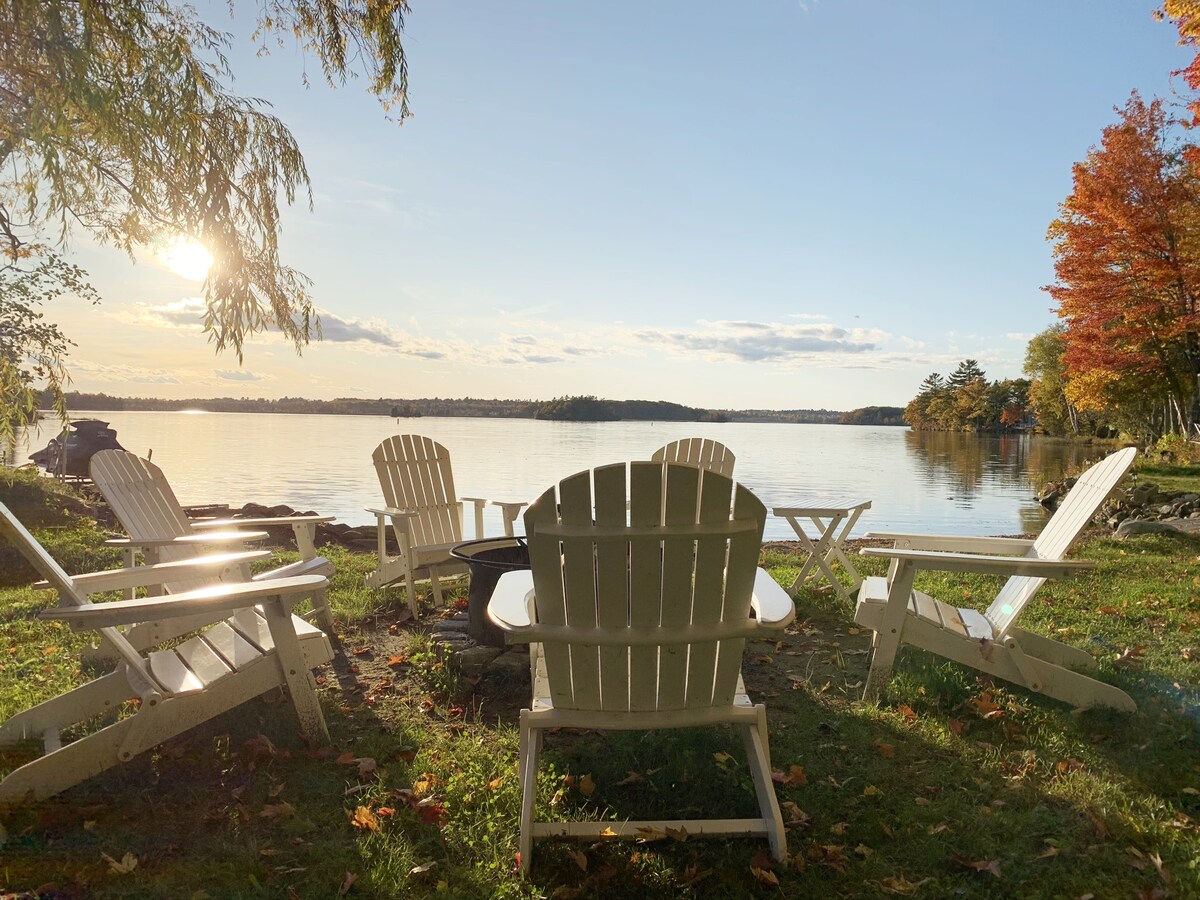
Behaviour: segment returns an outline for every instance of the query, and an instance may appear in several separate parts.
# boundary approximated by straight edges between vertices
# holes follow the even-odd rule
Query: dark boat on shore
[[[124,449],[116,439],[116,430],[108,427],[108,422],[92,419],[83,419],[72,422],[58,437],[52,439],[46,447],[30,455],[30,459],[37,465],[56,477],[75,478],[88,478],[90,461],[93,454],[104,449]]]

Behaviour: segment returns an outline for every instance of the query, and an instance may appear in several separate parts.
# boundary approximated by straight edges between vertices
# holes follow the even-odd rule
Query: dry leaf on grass
[[[965,867],[980,872],[988,872],[997,878],[1001,877],[999,869],[1000,863],[1000,859],[982,860],[971,860],[957,854],[951,854],[951,860]]]
[[[807,779],[801,766],[793,764],[789,766],[788,772],[772,771],[772,780],[778,784],[793,786],[799,786],[807,784]]]
[[[345,896],[349,891],[358,878],[357,874],[347,871],[338,892],[338,896]]]
[[[358,806],[352,815],[350,822],[353,827],[366,831],[377,832],[381,830],[378,819],[372,810],[366,806]]]
[[[138,866],[138,860],[136,856],[127,851],[122,857],[120,861],[116,860],[107,854],[102,852],[101,857],[108,863],[109,871],[115,874],[127,874],[133,871]]]

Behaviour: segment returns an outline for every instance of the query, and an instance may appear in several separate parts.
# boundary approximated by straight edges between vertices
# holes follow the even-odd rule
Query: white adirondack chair
[[[312,575],[212,587],[174,595],[100,603],[89,602],[88,594],[178,578],[180,568],[218,573],[264,553],[214,555],[181,563],[169,563],[70,577],[4,505],[0,503],[0,535],[17,548],[59,594],[59,606],[39,612],[40,617],[65,621],[75,630],[97,630],[119,658],[116,668],[108,674],[14,716],[0,726],[0,745],[6,746],[40,738],[45,754],[10,772],[0,783],[0,807],[46,798],[135,756],[192,727],[275,688],[287,688],[304,737],[310,743],[329,743],[311,669],[332,659],[330,643],[320,630],[288,612],[292,605],[326,583],[324,577]],[[211,619],[224,615],[230,618],[169,648],[142,652],[128,641],[118,626],[177,616],[194,617],[198,614]],[[139,699],[138,711],[67,743],[63,732],[87,725],[98,716],[115,716],[123,703]]]
[[[868,577],[859,592],[855,615],[856,623],[874,631],[873,654],[863,698],[878,699],[890,681],[894,658],[900,643],[905,642],[1079,707],[1101,705],[1132,712],[1137,706],[1126,693],[1074,669],[1095,667],[1095,660],[1084,651],[1020,628],[1015,623],[1030,599],[1047,578],[1063,577],[1094,566],[1088,562],[1063,560],[1065,553],[1132,465],[1137,450],[1128,447],[1105,458],[1082,474],[1036,540],[883,534],[866,535],[894,539],[894,548],[864,548],[861,554],[891,559],[888,577]],[[958,608],[912,589],[915,573],[925,569],[1010,576],[986,611]]]
[[[291,525],[301,557],[300,561],[250,577],[248,568],[243,573],[243,580],[267,581],[275,578],[314,574],[328,576],[333,575],[334,567],[326,558],[316,556],[315,543],[316,524],[332,521],[333,516],[299,516],[249,519],[191,520],[181,506],[161,469],[149,461],[123,450],[104,450],[93,455],[90,465],[91,478],[121,522],[130,538],[110,541],[126,550],[126,566],[132,566],[139,552],[150,563],[187,560],[215,548],[238,547],[266,536],[265,532],[248,530],[268,526]],[[326,591],[322,586],[312,594],[313,616],[327,633],[332,633],[333,622]],[[168,593],[211,585],[211,578],[194,578],[165,586]]]
[[[512,536],[515,518],[526,502],[501,502],[478,498],[457,499],[449,453],[444,446],[424,436],[408,434],[389,437],[375,449],[372,456],[385,501],[384,508],[366,507],[376,516],[378,568],[366,578],[368,586],[379,588],[404,579],[409,607],[415,619],[418,615],[415,581],[429,578],[435,603],[439,606],[443,603],[439,577],[466,573],[466,564],[450,556],[450,549],[463,541],[463,503],[473,503],[475,538],[483,538],[483,509],[489,503],[502,508],[505,536]],[[398,555],[389,556],[386,544],[389,521],[398,546]]]
[[[715,471],[732,479],[735,460],[734,454],[722,443],[706,438],[690,438],[673,441],[655,451],[650,459],[661,462],[679,462],[698,466]]]
[[[784,590],[756,565],[767,510],[751,492],[722,475],[692,466],[644,462],[608,466],[573,476],[546,491],[524,515],[532,570],[503,574],[489,604],[489,617],[505,632],[507,642],[529,642],[533,683],[532,707],[520,712],[521,867],[528,870],[534,837],[638,837],[646,830],[686,829],[689,835],[765,834],[777,859],[786,858],[786,838],[772,780],[765,708],[748,700],[740,673],[744,642],[749,637],[775,634],[794,618],[794,605]],[[545,728],[655,729],[700,726],[729,723],[741,730],[759,804],[758,818],[678,821],[543,822],[534,820],[538,758]]]

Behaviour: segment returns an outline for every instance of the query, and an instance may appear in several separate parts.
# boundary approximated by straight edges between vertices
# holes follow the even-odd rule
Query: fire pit
[[[451,556],[467,563],[470,570],[470,583],[468,605],[468,635],[479,644],[502,648],[505,644],[502,631],[489,621],[486,610],[499,579],[504,572],[530,568],[528,547],[523,535],[515,537],[489,538],[459,544],[451,549]]]

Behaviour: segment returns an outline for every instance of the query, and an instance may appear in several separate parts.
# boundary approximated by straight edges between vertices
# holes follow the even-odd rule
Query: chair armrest
[[[157,548],[180,545],[207,546],[249,541],[262,540],[270,536],[266,531],[223,531],[221,532],[201,532],[169,538],[144,540],[128,538],[117,538],[106,540],[105,544],[110,546],[140,548]]]
[[[519,640],[519,633],[532,627],[532,602],[533,580],[531,570],[517,570],[503,573],[500,577],[487,608],[487,614],[490,620],[508,634],[513,636],[513,640]]]
[[[237,519],[235,518],[195,520],[189,522],[192,528],[198,530],[204,530],[212,528],[237,528],[244,527],[259,528],[273,526],[287,526],[328,523],[336,520],[335,516],[312,515],[312,516],[267,517]]]
[[[419,515],[418,511],[410,509],[406,509],[391,507],[378,508],[370,507],[365,507],[364,510],[373,514],[380,518],[387,517],[415,517]]]
[[[89,594],[121,589],[165,584],[199,575],[214,575],[272,555],[271,551],[249,551],[240,553],[232,553],[201,556],[186,560],[71,576],[75,585]],[[36,589],[52,589],[48,581],[39,581],[32,586]]]
[[[464,497],[460,499],[460,503],[472,503],[474,507],[474,526],[476,539],[484,538],[482,522],[483,507],[487,505],[498,506],[502,511],[503,526],[505,535],[510,537],[514,535],[514,523],[521,508],[529,504],[525,501],[516,502],[510,501],[497,501],[488,499],[472,497]]]
[[[759,626],[767,628],[782,628],[794,619],[796,611],[794,601],[783,588],[763,568],[757,568],[751,603],[751,608]]]
[[[977,553],[997,555],[1016,555],[1026,553],[1033,545],[1035,540],[1024,538],[1010,538],[917,534],[878,532],[869,532],[861,536],[865,539],[884,539],[893,541],[896,548],[903,549]]]
[[[328,585],[328,579],[321,576],[300,576],[259,583],[222,584],[170,596],[118,601],[84,606],[55,608],[39,611],[38,618],[66,621],[74,629],[96,629],[201,614],[212,614],[251,607],[261,600],[279,598],[295,602]]]
[[[1004,576],[1025,576],[1045,578],[1067,577],[1077,572],[1094,568],[1095,564],[1089,561],[1049,560],[1035,558],[994,556],[959,553],[868,547],[859,551],[864,556],[888,558],[912,564],[915,568],[949,572],[986,574]]]

